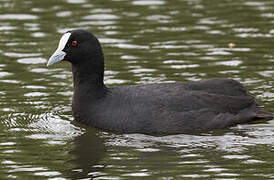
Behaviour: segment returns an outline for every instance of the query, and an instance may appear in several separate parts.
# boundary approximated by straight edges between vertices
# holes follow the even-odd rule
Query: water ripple
[[[13,52],[5,52],[4,55],[8,57],[15,57],[19,58],[26,57],[37,56],[41,56],[41,53],[27,53]]]
[[[17,62],[24,64],[40,64],[45,63],[48,61],[44,58],[36,57],[34,58],[22,58],[17,60]]]
[[[81,19],[88,20],[99,20],[97,21],[102,20],[110,20],[119,19],[119,17],[115,15],[109,14],[95,14],[91,15],[85,16]]]
[[[134,5],[148,5],[146,6],[153,5],[164,5],[165,3],[165,1],[159,0],[152,0],[148,1],[140,0],[136,0],[131,3]]]
[[[0,14],[0,20],[35,20],[39,19],[39,17],[34,15],[26,14]]]
[[[232,60],[228,61],[222,61],[214,63],[217,65],[234,66],[238,66],[242,64],[242,61],[238,60]]]

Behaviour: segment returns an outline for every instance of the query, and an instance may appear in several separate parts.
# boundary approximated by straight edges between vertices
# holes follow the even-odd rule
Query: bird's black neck
[[[103,60],[101,60],[102,64],[95,63],[91,63],[94,61],[84,61],[87,63],[72,64],[72,69],[74,85],[74,97],[73,101],[80,101],[80,103],[87,101],[95,100],[104,97],[107,91],[107,87],[105,86],[103,81],[104,79],[104,67]]]

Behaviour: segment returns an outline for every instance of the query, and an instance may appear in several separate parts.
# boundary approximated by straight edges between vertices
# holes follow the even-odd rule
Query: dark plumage
[[[190,133],[208,131],[213,129],[229,127],[241,123],[245,123],[262,118],[273,118],[273,114],[263,110],[248,93],[246,89],[239,82],[228,79],[212,79],[193,82],[183,82],[159,84],[139,85],[126,86],[107,88],[104,84],[103,80],[104,74],[104,59],[102,49],[99,42],[95,36],[88,32],[83,30],[75,30],[67,32],[61,39],[58,48],[49,60],[48,65],[64,60],[71,62],[74,82],[74,93],[72,105],[73,115],[77,121],[102,129],[122,133],[166,134]]]

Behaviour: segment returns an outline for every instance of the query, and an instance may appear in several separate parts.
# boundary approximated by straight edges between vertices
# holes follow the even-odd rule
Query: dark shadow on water
[[[101,159],[103,158],[106,151],[106,148],[104,144],[104,140],[103,139],[99,137],[99,134],[97,130],[93,129],[87,129],[87,132],[86,132],[80,136],[74,139],[74,147],[69,153],[72,157],[70,162],[67,162],[73,165],[73,168],[64,172],[64,174],[68,177],[72,179],[93,178],[97,176],[96,172],[102,172],[104,167],[100,166],[96,166]]]

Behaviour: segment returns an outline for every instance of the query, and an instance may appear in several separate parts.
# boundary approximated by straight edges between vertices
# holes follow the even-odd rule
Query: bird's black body
[[[108,88],[104,85],[103,79],[104,67],[104,59],[101,47],[98,40],[91,34],[83,30],[70,31],[71,34],[63,51],[67,54],[63,59],[71,62],[74,81],[74,93],[72,105],[73,115],[77,121],[102,129],[122,133],[166,134],[191,133],[205,131],[232,126],[236,124],[249,122],[261,118],[272,118],[273,114],[265,111],[257,105],[253,97],[249,95],[246,89],[239,82],[228,79],[212,79],[193,82],[184,82],[155,84],[124,86]],[[76,47],[70,47],[70,42],[75,40],[80,41]]]

